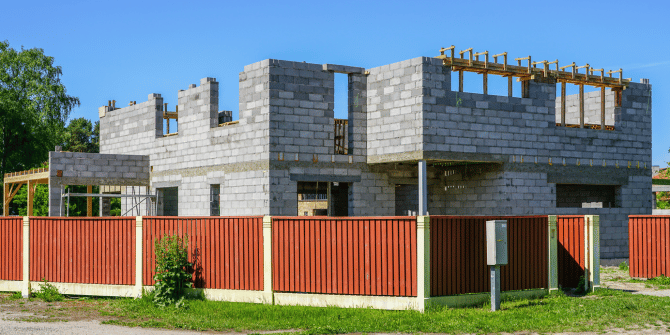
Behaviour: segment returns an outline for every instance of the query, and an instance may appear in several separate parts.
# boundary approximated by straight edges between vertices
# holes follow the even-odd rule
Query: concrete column
[[[23,221],[22,252],[23,264],[22,273],[22,289],[21,293],[23,298],[29,298],[30,292],[30,232],[30,227],[29,216],[24,216]]]
[[[592,290],[597,290],[600,286],[600,282],[599,271],[600,267],[599,224],[599,216],[593,215],[587,215],[584,220],[585,224],[584,230],[586,239],[585,244],[588,251],[584,253],[586,258],[585,263],[588,268],[585,274],[588,286]]]
[[[428,200],[426,166],[426,161],[421,159],[418,163],[418,185],[419,207],[417,213],[418,216],[423,216],[428,215],[427,206]]]
[[[143,220],[142,216],[136,216],[136,240],[135,238],[136,245],[136,265],[135,288],[134,296],[141,299],[143,287]]]
[[[428,305],[430,297],[430,279],[431,275],[430,270],[430,220],[428,216],[417,216],[417,281],[417,309],[423,313]]]
[[[557,215],[549,215],[548,218],[548,284],[548,291],[550,292],[558,290],[558,261],[557,250],[558,252],[557,243]]]
[[[273,286],[272,277],[273,272],[272,255],[272,216],[263,216],[263,251],[264,277],[263,291],[266,296],[266,299],[270,299],[265,303],[274,304],[274,298],[272,284]]]

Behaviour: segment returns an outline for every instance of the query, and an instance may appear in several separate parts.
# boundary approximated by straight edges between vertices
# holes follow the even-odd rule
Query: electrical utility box
[[[504,265],[508,264],[508,255],[507,220],[493,220],[486,222],[487,259],[487,265]]]

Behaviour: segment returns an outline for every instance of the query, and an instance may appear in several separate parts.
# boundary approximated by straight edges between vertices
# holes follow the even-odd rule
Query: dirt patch
[[[113,319],[112,317],[101,315],[98,310],[100,306],[109,304],[105,301],[92,298],[68,299],[58,302],[46,302],[39,299],[15,299],[11,293],[0,293],[0,318],[8,320],[33,321],[78,321],[95,320],[104,321]]]
[[[636,294],[640,294],[658,296],[665,296],[670,297],[670,287],[656,285],[643,278],[631,278],[627,269],[623,270],[618,267],[602,267],[600,273],[601,287],[629,292]]]

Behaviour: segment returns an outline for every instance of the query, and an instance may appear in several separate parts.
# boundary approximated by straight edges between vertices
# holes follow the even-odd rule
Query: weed
[[[162,306],[174,305],[179,308],[186,307],[184,297],[186,288],[192,287],[191,279],[193,275],[185,270],[193,265],[187,261],[188,253],[187,249],[188,241],[187,237],[183,239],[176,235],[171,236],[164,236],[162,239],[155,241],[156,267],[154,278],[156,282],[153,293],[153,300],[157,305]]]
[[[24,298],[22,297],[22,293],[20,292],[15,292],[8,298],[11,300],[16,300]]]
[[[619,267],[620,270],[624,271],[628,271],[629,269],[629,267],[627,263],[625,262],[621,262],[618,267]]]
[[[31,293],[35,297],[41,299],[46,302],[60,301],[64,300],[63,295],[59,292],[57,287],[50,283],[44,278],[42,278],[42,282],[40,289]]]

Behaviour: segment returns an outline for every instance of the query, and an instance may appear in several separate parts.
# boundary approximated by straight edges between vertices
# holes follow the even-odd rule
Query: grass
[[[528,300],[524,299],[503,301],[500,312],[490,312],[490,305],[453,309],[441,307],[433,307],[423,314],[415,311],[389,311],[366,309],[318,308],[314,307],[286,306],[190,300],[187,307],[182,309],[157,307],[148,299],[114,299],[101,308],[101,313],[120,318],[106,323],[130,326],[225,331],[297,330],[307,334],[371,332],[432,333],[489,333],[525,331],[532,332],[583,332],[588,331],[601,332],[612,328],[632,329],[670,323],[670,301],[666,298],[638,295],[612,290],[603,289],[582,297],[569,297],[560,292],[540,299]]]

